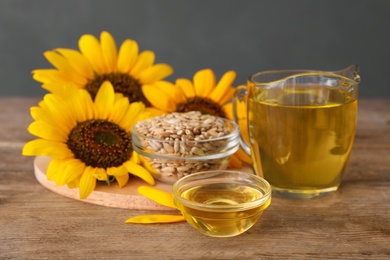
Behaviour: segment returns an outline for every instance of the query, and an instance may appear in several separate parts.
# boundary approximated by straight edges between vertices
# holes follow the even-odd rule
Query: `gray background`
[[[272,69],[302,69],[337,70],[354,63],[360,65],[362,80],[360,87],[360,97],[390,97],[389,77],[390,45],[390,0],[328,0],[324,1],[306,0],[280,0],[272,1],[250,0],[126,0],[122,1],[80,0],[55,1],[51,0],[0,0],[0,96],[39,96],[47,93],[31,78],[31,70],[41,68],[52,68],[43,55],[44,51],[60,47],[78,49],[77,43],[81,35],[88,33],[99,37],[101,30],[107,30],[114,36],[118,46],[127,38],[137,41],[141,50],[153,50],[156,55],[156,61],[170,64],[176,72],[167,79],[171,81],[179,77],[191,78],[196,71],[208,67],[213,69],[219,77],[228,70],[235,70],[238,74],[234,85],[243,84],[251,73]]]

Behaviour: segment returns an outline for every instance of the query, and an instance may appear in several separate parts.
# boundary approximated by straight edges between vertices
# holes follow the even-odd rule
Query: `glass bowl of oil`
[[[227,170],[215,170],[195,173],[182,178],[173,185],[173,193],[175,205],[176,205],[190,225],[203,234],[214,237],[229,237],[236,236],[243,233],[252,227],[260,217],[265,209],[271,204],[271,186],[266,180],[253,174],[241,171]]]

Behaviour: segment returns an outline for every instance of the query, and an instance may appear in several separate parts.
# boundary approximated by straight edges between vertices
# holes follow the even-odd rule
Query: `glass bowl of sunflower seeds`
[[[226,169],[230,161],[231,155],[235,153],[239,147],[239,128],[235,122],[219,117],[202,113],[198,111],[191,111],[182,113],[176,112],[139,121],[132,129],[132,142],[133,148],[140,156],[143,166],[151,172],[155,179],[170,184],[174,183],[181,178],[193,173],[215,170]]]

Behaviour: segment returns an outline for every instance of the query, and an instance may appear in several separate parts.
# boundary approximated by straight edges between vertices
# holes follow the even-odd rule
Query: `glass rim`
[[[332,72],[321,71],[309,70],[271,70],[267,71],[264,71],[253,74],[248,77],[248,82],[252,83],[257,86],[273,84],[283,82],[289,79],[296,78],[306,77],[311,76],[323,76],[331,78],[339,79],[345,82],[349,82],[349,86],[354,86],[358,85],[359,82],[355,80],[342,75],[337,74]],[[273,74],[277,74],[280,73],[292,73],[292,74],[270,81],[261,81],[255,80],[256,77],[269,74],[269,75]]]
[[[184,140],[177,141],[179,143],[203,143],[213,141],[218,141],[226,139],[236,138],[239,137],[239,127],[237,123],[229,119],[221,117],[218,118],[230,124],[231,124],[233,128],[231,132],[227,135],[210,139],[196,140],[188,140],[182,141]],[[143,138],[146,140],[151,141],[162,142],[160,143],[169,142],[176,142],[176,141],[168,141],[164,139],[155,138],[151,137],[148,137],[140,133],[136,130],[136,126],[141,122],[137,122],[133,127],[131,132],[133,137],[134,135],[135,136],[139,138]],[[134,141],[134,136],[133,138]]]

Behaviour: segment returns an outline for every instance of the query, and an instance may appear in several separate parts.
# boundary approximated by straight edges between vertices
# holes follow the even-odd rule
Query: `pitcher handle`
[[[247,104],[247,87],[243,85],[236,87],[236,89],[233,98],[233,117],[235,122],[240,126],[240,122],[239,124],[240,119],[238,115],[238,108],[240,104],[245,106],[246,108]],[[250,148],[248,144],[246,142],[242,134],[242,131],[240,131],[240,145],[244,152],[247,153],[250,157],[251,153]]]

